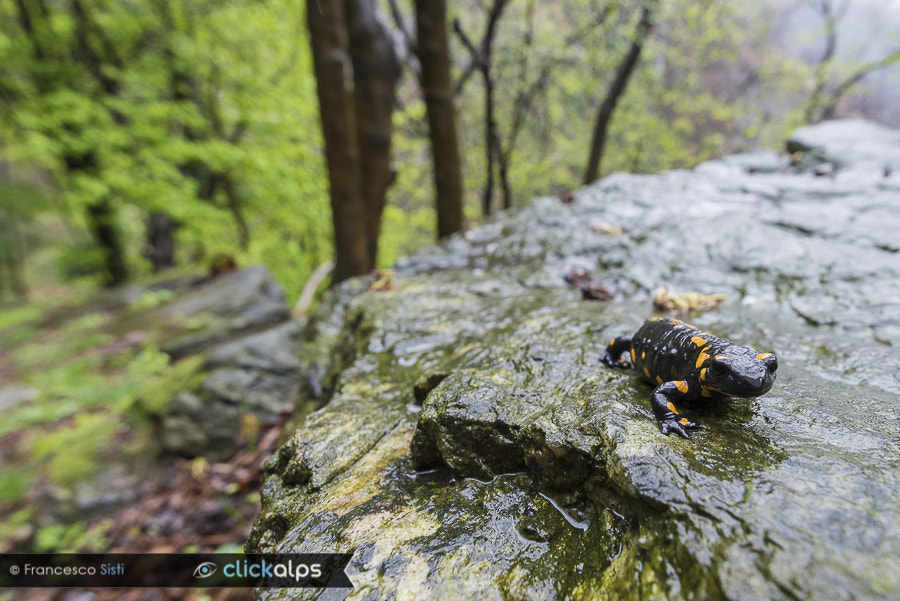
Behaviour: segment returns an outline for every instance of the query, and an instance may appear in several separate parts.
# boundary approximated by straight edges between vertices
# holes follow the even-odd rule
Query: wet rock
[[[293,411],[298,420],[330,400],[338,375],[352,363],[358,352],[356,336],[367,327],[357,316],[346,316],[349,302],[368,288],[368,279],[362,278],[341,285],[330,290],[311,318],[289,322],[213,347],[206,352],[202,368],[206,375],[197,388],[179,392],[168,405],[161,419],[160,435],[163,451],[190,457],[200,455],[213,456],[229,447],[240,430],[243,416],[252,415],[262,422],[273,419],[284,411]],[[345,324],[345,319],[357,319],[354,327]]]
[[[554,198],[536,199],[531,207],[398,263],[395,290],[334,299],[319,309],[332,325],[325,346],[336,361],[329,403],[309,416],[268,464],[262,510],[247,546],[247,551],[356,552],[349,568],[356,589],[320,591],[259,590],[259,599],[401,597],[687,599],[895,599],[900,592],[900,444],[895,431],[900,419],[900,271],[894,234],[900,227],[897,190],[845,166],[862,164],[834,152],[835,178],[787,172],[778,154],[757,153],[708,162],[693,170],[650,175],[614,175],[576,193],[567,205]],[[773,390],[758,399],[697,402],[682,411],[706,427],[689,440],[661,435],[648,408],[651,389],[631,373],[602,368],[598,359],[610,337],[633,332],[652,311],[652,299],[663,286],[673,293],[724,294],[718,310],[688,318],[710,333],[777,354],[781,367]],[[602,278],[616,295],[609,303],[585,303],[563,278],[576,265]],[[602,221],[624,231],[612,237],[589,227]]]
[[[288,405],[292,405],[298,400],[301,384],[301,363],[297,356],[301,342],[302,323],[289,322],[272,329],[217,347],[208,354],[204,366],[208,373],[197,390],[180,392],[168,405],[161,426],[162,447],[166,451],[190,457],[226,450],[240,430],[242,415],[253,415],[262,421],[274,418]]]
[[[231,445],[241,426],[242,416],[251,414],[264,421],[277,415],[285,406],[296,403],[301,386],[301,363],[297,355],[301,344],[303,324],[288,322],[289,312],[281,289],[264,266],[256,266],[215,278],[203,284],[167,297],[145,309],[131,311],[116,321],[111,329],[126,338],[140,332],[141,340],[153,341],[176,362],[190,355],[206,353],[202,369],[206,376],[198,388],[181,390],[166,406],[160,417],[160,450],[187,456],[216,454]],[[133,294],[133,302],[140,304],[140,295]]]
[[[25,403],[34,401],[40,396],[40,392],[35,388],[27,386],[9,386],[11,387],[0,388],[0,411],[4,411]]]
[[[138,330],[154,331],[160,342],[160,348],[176,359],[199,352],[237,337],[261,331],[288,320],[290,315],[282,290],[264,266],[254,266],[218,277],[161,306],[133,313],[120,320],[115,327],[118,334]]]
[[[873,167],[882,177],[885,168],[894,169],[900,168],[900,132],[883,125],[861,119],[854,118],[830,121],[802,128],[793,133],[787,143],[786,148],[789,153],[801,153],[800,161],[805,164],[819,166],[829,163],[847,169],[855,167]]]

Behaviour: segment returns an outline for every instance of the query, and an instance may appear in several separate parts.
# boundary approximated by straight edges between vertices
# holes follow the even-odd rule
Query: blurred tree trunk
[[[386,194],[393,178],[390,163],[390,152],[395,91],[400,69],[390,36],[378,20],[375,0],[307,0],[307,13],[328,168],[335,241],[335,263],[333,283],[369,272],[374,268]]]
[[[307,14],[328,169],[335,242],[336,261],[333,280],[337,282],[368,272],[370,263],[366,213],[361,191],[359,146],[352,97],[347,85],[352,79],[350,58],[346,49],[347,34],[342,0],[307,0]]]
[[[598,179],[610,121],[619,99],[626,90],[630,77],[637,65],[643,46],[653,27],[652,19],[658,0],[645,0],[642,4],[641,13],[629,51],[617,68],[613,81],[598,111],[595,123],[589,159],[583,183],[588,184]]]
[[[27,297],[27,289],[22,272],[25,255],[24,245],[19,227],[18,220],[14,215],[4,214],[0,207],[0,216],[2,216],[2,229],[0,229],[0,302],[4,296],[4,288],[8,287],[14,298],[23,299]],[[4,284],[4,273],[6,281]]]
[[[104,261],[107,273],[104,285],[109,286],[114,286],[124,283],[128,278],[128,273],[125,262],[124,251],[119,231],[117,226],[115,213],[108,200],[104,199],[87,207],[87,213],[91,229],[97,242],[103,251]]]
[[[416,0],[417,50],[422,72],[422,85],[428,116],[436,192],[436,204],[438,216],[438,238],[463,230],[462,176],[450,71],[450,59],[446,15],[446,0]]]
[[[393,40],[378,18],[375,0],[345,0],[346,16],[354,83],[354,107],[360,156],[361,193],[366,213],[368,256],[367,272],[375,267],[381,224],[381,216],[386,203],[386,195],[394,176],[391,166],[391,141],[393,130],[392,116],[394,108],[396,87],[401,73],[401,67],[394,49]]]
[[[146,258],[150,260],[154,272],[158,273],[171,268],[175,266],[175,253],[174,232],[180,225],[166,213],[161,211],[154,211],[147,220],[147,248],[145,252]]]

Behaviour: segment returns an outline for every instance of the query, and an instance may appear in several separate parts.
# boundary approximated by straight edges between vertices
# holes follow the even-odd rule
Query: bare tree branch
[[[457,94],[461,91],[464,84],[476,70],[481,74],[485,89],[485,128],[486,180],[482,195],[482,211],[485,216],[491,215],[493,200],[494,176],[494,162],[500,162],[500,169],[501,184],[507,197],[509,196],[509,185],[506,177],[507,173],[506,167],[502,162],[503,158],[495,113],[495,82],[491,72],[492,50],[498,23],[508,0],[493,0],[489,10],[485,30],[477,47],[464,32],[458,19],[454,21],[454,30],[470,54],[470,63],[457,84]]]
[[[865,77],[873,72],[900,61],[900,49],[887,55],[879,61],[862,66],[837,86],[827,103],[823,107],[819,118],[822,120],[832,119],[835,114],[837,106],[842,97],[854,86],[860,82]]]
[[[645,42],[649,36],[653,26],[653,18],[657,5],[657,0],[643,0],[641,14],[630,49],[618,67],[613,81],[597,113],[589,159],[584,179],[585,184],[591,183],[598,178],[606,140],[608,126],[619,99],[626,89],[630,77],[636,66]]]
[[[835,8],[830,0],[820,0],[820,11],[824,22],[825,48],[822,57],[816,66],[815,77],[816,82],[805,107],[804,117],[807,122],[811,123],[833,118],[836,112],[837,106],[844,95],[870,73],[888,66],[900,60],[900,50],[892,52],[879,60],[861,65],[851,74],[835,86],[831,92],[827,94],[829,68],[833,62],[837,45],[837,25],[841,17],[845,15],[849,7],[849,1],[845,1]]]
[[[421,66],[417,61],[418,52],[415,28],[410,28],[403,15],[396,0],[388,0],[388,5],[392,19],[402,38],[405,45],[405,52],[404,61],[409,67],[417,81],[421,90],[422,84],[422,79]]]

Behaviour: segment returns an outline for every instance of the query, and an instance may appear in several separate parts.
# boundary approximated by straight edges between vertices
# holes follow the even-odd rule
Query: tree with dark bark
[[[151,263],[154,272],[158,273],[174,267],[176,263],[175,256],[175,245],[174,232],[180,225],[162,210],[151,213],[146,223],[146,243],[145,256]]]
[[[368,259],[367,272],[375,267],[382,214],[386,203],[387,193],[394,176],[391,164],[391,140],[393,133],[392,119],[397,85],[401,70],[390,35],[379,20],[374,0],[346,0],[345,6],[354,84],[353,96],[360,160],[361,192],[366,213]]]
[[[463,193],[459,145],[457,135],[453,88],[451,78],[446,9],[446,0],[416,0],[417,52],[421,68],[421,80],[428,118],[436,194],[436,204],[438,220],[438,237],[443,238],[463,229]]]
[[[640,15],[630,47],[622,61],[616,69],[614,77],[605,97],[598,110],[595,122],[589,158],[583,182],[588,184],[598,179],[600,171],[609,125],[617,104],[627,87],[629,80],[637,65],[644,45],[652,30],[654,13],[657,7],[658,0],[643,0]]]
[[[335,283],[366,272],[368,265],[368,238],[359,172],[359,152],[351,90],[345,84],[352,79],[350,58],[345,43],[347,37],[342,0],[307,0],[307,15],[324,139],[334,228],[336,262],[333,279]]]
[[[371,271],[375,264],[381,215],[392,176],[390,165],[391,122],[395,90],[399,68],[390,37],[377,18],[374,0],[307,0],[307,14],[328,168],[335,243],[335,263],[333,283]]]

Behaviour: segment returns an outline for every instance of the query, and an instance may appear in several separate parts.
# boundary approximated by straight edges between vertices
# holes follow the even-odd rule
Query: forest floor
[[[159,358],[138,339],[124,342],[99,333],[114,315],[73,310],[63,321],[48,318],[59,311],[8,306],[0,311],[0,499],[0,553],[79,552],[152,553],[241,552],[257,513],[264,463],[275,450],[289,415],[287,411],[269,423],[246,423],[230,449],[216,460],[159,455],[151,421],[136,415],[134,399],[137,390],[156,383],[161,376],[159,367],[135,369],[132,364]],[[114,589],[106,590],[24,589],[0,592],[0,601],[83,601],[181,599],[218,601],[252,599],[251,589]],[[105,485],[114,488],[132,487],[127,503],[98,504],[80,513],[64,506],[75,488],[90,481],[98,497]],[[122,476],[93,480],[112,466],[125,469]]]

